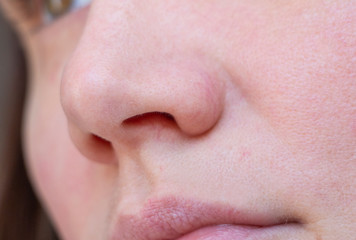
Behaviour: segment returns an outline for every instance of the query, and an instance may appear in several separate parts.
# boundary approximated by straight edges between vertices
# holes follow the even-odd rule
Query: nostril
[[[111,149],[111,142],[110,142],[99,136],[94,134],[92,134],[91,137],[91,141],[96,144],[99,145],[100,145],[104,147],[110,147]]]
[[[125,125],[132,125],[149,124],[162,123],[175,124],[175,122],[176,122],[174,118],[171,114],[164,112],[146,112],[148,113],[140,114],[136,115],[127,119],[122,123]]]
[[[97,162],[104,163],[116,164],[114,152],[113,147],[111,142],[106,140],[99,136],[94,134],[90,134],[89,138],[88,136],[87,148],[83,150],[85,151],[82,153],[88,157],[88,158]]]
[[[98,135],[88,132],[83,131],[75,126],[70,121],[68,126],[69,130],[69,133],[72,141],[81,154],[88,159],[98,163],[111,164],[116,165],[117,163],[114,149],[112,143]]]
[[[90,138],[89,142],[90,141],[92,146],[97,146],[95,147],[99,150],[100,148],[100,151],[111,152],[113,147],[112,146],[111,142],[97,135],[93,134],[91,134]]]

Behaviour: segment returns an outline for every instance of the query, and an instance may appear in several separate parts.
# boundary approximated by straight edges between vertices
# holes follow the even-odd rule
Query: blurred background
[[[21,127],[22,104],[24,99],[25,81],[26,70],[22,51],[20,45],[14,32],[11,27],[5,19],[2,12],[0,10],[0,173],[2,173],[4,169],[4,162],[9,159],[16,159],[21,149],[20,143]],[[6,174],[0,174],[0,194],[2,189],[1,183],[4,183],[3,179]]]
[[[0,240],[16,240],[20,239],[33,240],[41,240],[58,239],[45,212],[42,208],[35,195],[28,179],[23,159],[21,140],[23,108],[23,103],[25,98],[26,76],[26,64],[23,56],[23,52],[15,33],[5,19],[0,10]]]

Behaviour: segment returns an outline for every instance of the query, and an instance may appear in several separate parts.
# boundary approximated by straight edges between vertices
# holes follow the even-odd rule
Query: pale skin
[[[273,219],[298,224],[298,229],[275,231],[258,239],[355,239],[356,233],[356,0],[302,0],[298,1],[240,0],[170,0],[166,1],[112,0],[94,0],[90,5],[72,12],[34,33],[24,24],[19,27],[28,56],[31,72],[26,109],[24,140],[27,165],[35,188],[62,238],[68,240],[110,239],[114,233],[115,226],[122,216],[139,214],[144,205],[155,199],[177,197],[207,203],[224,204],[243,211],[266,215]],[[143,239],[128,234],[126,239]]]

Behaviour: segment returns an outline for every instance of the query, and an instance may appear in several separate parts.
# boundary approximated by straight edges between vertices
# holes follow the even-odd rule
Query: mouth
[[[239,210],[232,207],[221,204],[215,204],[205,203],[173,197],[159,199],[150,199],[137,214],[119,214],[112,229],[111,240],[213,240],[242,240],[257,239],[261,240],[278,239],[315,239],[307,234],[302,224],[297,221],[287,221],[285,217],[277,216],[261,213],[255,210]]]

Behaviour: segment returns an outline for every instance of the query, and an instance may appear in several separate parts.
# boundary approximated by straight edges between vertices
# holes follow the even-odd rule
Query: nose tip
[[[165,63],[152,68],[139,69],[133,74],[125,74],[125,70],[117,70],[118,66],[113,63],[102,61],[106,64],[96,64],[78,65],[82,62],[89,62],[78,54],[68,64],[63,75],[61,87],[61,102],[69,123],[72,140],[81,152],[90,159],[100,162],[113,163],[115,156],[113,146],[118,144],[121,138],[120,134],[125,130],[125,124],[140,116],[141,120],[132,125],[137,129],[146,121],[156,121],[164,119],[170,122],[170,126],[174,125],[175,130],[185,136],[194,137],[204,134],[214,127],[218,121],[223,110],[224,100],[224,80],[218,70],[208,67],[197,62],[193,63],[188,60],[184,63],[179,64]],[[161,113],[159,118],[146,117],[152,113]]]

